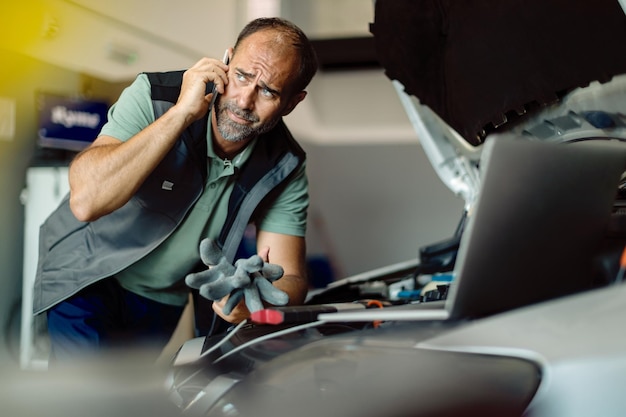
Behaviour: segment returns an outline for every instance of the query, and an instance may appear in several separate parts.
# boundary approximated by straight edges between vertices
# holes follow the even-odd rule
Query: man
[[[305,34],[290,22],[276,18],[263,18],[250,22],[241,32],[234,47],[228,50],[229,64],[205,57],[186,71],[140,74],[109,111],[108,122],[92,145],[77,156],[70,166],[70,195],[42,226],[40,257],[34,295],[35,315],[46,311],[52,348],[51,359],[70,359],[80,352],[93,352],[111,348],[162,347],[170,337],[188,299],[189,288],[184,284],[185,275],[206,267],[200,263],[198,249],[200,240],[208,236],[219,242],[227,259],[232,262],[248,221],[256,223],[258,254],[267,262],[283,266],[284,276],[273,284],[288,294],[290,304],[302,303],[308,286],[305,274],[305,233],[308,198],[304,151],[295,142],[282,121],[307,94],[304,90],[317,70],[316,56]],[[214,332],[226,328],[215,323],[237,323],[250,315],[242,301],[229,315],[223,312],[226,297],[211,306],[220,319],[212,319],[205,330]],[[210,309],[196,318],[203,323],[211,313]],[[216,93],[214,109],[209,107]]]

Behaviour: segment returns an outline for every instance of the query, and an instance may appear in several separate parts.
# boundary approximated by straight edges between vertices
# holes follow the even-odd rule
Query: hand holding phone
[[[216,101],[216,99],[219,94],[217,90],[215,82],[212,89],[212,96],[209,107],[210,112],[213,108]],[[226,64],[230,63],[229,62],[229,53],[228,49],[227,49],[224,54],[222,61]]]

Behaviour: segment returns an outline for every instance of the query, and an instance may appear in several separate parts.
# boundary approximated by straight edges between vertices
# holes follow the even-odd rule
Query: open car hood
[[[375,20],[371,26],[379,61],[394,84],[428,158],[444,184],[465,200],[468,210],[477,196],[480,179],[478,168],[482,144],[489,137],[513,135],[546,141],[563,142],[601,137],[626,138],[626,121],[619,106],[626,97],[626,82],[621,74],[626,74],[626,56],[620,45],[626,45],[626,16],[619,0],[600,0],[592,2],[573,2],[566,0],[539,0],[502,2],[498,0],[375,0]]]

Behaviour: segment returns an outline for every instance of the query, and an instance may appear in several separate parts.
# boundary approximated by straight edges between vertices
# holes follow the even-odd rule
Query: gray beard
[[[228,110],[253,123],[258,122],[258,118],[254,113],[247,111],[243,111],[227,101],[222,102],[219,98],[215,105],[217,129],[221,136],[226,140],[232,142],[239,142],[253,139],[260,135],[269,131],[275,127],[281,118],[279,117],[269,120],[265,123],[256,126],[250,125],[242,125],[231,120],[227,115]]]

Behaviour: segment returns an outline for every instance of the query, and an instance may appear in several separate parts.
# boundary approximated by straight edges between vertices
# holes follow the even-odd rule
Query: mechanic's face
[[[304,98],[306,92],[293,92],[290,88],[293,78],[297,72],[299,61],[291,49],[275,42],[276,33],[270,29],[250,35],[241,42],[231,60],[228,73],[229,80],[224,94],[218,97],[216,116],[218,132],[227,140],[235,142],[250,139],[270,130]]]

